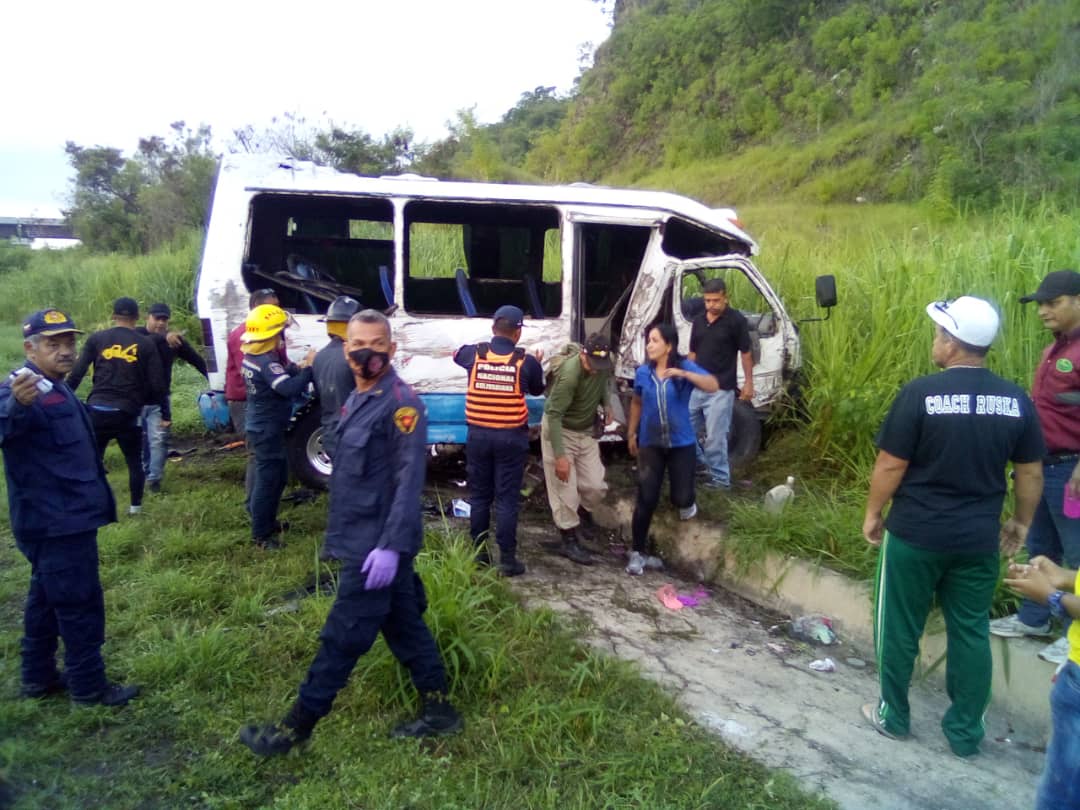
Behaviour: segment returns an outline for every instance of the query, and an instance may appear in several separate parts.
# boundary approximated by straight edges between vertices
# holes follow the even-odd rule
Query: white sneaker
[[[646,562],[645,556],[635,550],[630,553],[628,564],[625,569],[626,573],[636,576],[639,576],[643,574]]]
[[[688,507],[679,509],[679,518],[684,521],[689,520],[695,517],[698,510],[695,502]]]
[[[1070,646],[1067,637],[1062,637],[1046,647],[1038,653],[1038,657],[1043,660],[1058,665],[1064,664],[1068,659]]]
[[[135,515],[141,513],[141,505],[130,505],[129,508],[129,515]]]
[[[989,629],[992,635],[1009,638],[1017,638],[1027,636],[1044,636],[1050,633],[1050,623],[1048,622],[1040,626],[1030,626],[1020,620],[1017,613],[1009,616],[990,621]]]
[[[644,568],[647,570],[663,570],[664,566],[662,559],[656,556],[649,555],[645,557],[644,564]]]

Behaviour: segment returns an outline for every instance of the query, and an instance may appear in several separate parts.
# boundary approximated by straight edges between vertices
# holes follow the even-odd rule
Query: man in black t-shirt
[[[999,551],[1012,555],[1022,545],[1041,493],[1044,444],[1034,406],[1022,389],[985,369],[985,357],[999,327],[999,316],[987,301],[969,296],[931,304],[926,309],[936,326],[931,359],[944,371],[914,380],[900,390],[875,440],[879,450],[872,476],[863,529],[868,544],[881,547],[875,590],[874,633],[881,700],[861,707],[864,718],[880,733],[893,739],[908,735],[910,719],[907,693],[923,630],[935,595],[941,607],[947,628],[947,689],[952,702],[941,723],[952,751],[959,757],[974,756],[984,735],[983,715],[990,698],[992,659],[989,641],[989,611],[999,572]],[[1007,486],[1005,468],[1011,461],[1015,470],[1016,514],[1001,527],[1000,517]],[[881,512],[891,499],[892,505],[885,519]]]
[[[754,393],[753,378],[753,364],[748,324],[743,314],[729,305],[725,282],[720,277],[706,280],[703,286],[705,312],[692,321],[689,358],[716,377],[720,390],[710,393],[695,388],[689,402],[691,419],[696,434],[704,436],[704,441],[698,445],[697,458],[699,465],[704,465],[708,474],[707,488],[730,489],[730,470],[728,456],[728,439],[737,389],[737,357],[741,362],[744,374],[743,386],[738,395],[740,400],[751,401]]]
[[[114,302],[112,328],[94,333],[86,341],[67,382],[74,392],[92,363],[94,368],[91,392],[86,399],[100,455],[103,459],[109,441],[116,439],[128,466],[130,497],[129,515],[140,513],[145,481],[142,460],[142,430],[140,418],[144,405],[162,403],[167,389],[161,358],[152,339],[135,331],[139,310],[135,299],[123,296]]]

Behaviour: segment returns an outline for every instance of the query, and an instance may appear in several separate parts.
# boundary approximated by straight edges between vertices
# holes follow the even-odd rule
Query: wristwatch
[[[1062,604],[1062,600],[1065,594],[1060,590],[1056,590],[1048,596],[1048,605],[1051,613],[1055,618],[1062,619],[1068,618],[1067,612]]]

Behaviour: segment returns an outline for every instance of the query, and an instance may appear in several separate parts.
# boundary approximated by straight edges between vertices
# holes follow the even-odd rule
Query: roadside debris
[[[835,672],[837,667],[833,659],[826,657],[827,658],[814,660],[809,665],[809,669],[820,672]]]
[[[813,644],[826,645],[831,645],[837,642],[837,637],[833,629],[831,619],[823,615],[806,615],[792,620],[788,632],[793,638]]]
[[[788,476],[785,483],[776,486],[770,489],[764,496],[764,507],[767,512],[776,515],[781,513],[794,496],[794,491],[793,486],[796,479],[792,476]]]
[[[469,518],[471,515],[471,505],[469,502],[459,498],[452,501],[452,513],[454,518]]]

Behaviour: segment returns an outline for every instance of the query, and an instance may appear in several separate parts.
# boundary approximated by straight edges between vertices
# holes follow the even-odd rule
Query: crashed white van
[[[719,211],[675,194],[588,186],[543,186],[439,181],[412,175],[372,178],[264,156],[226,157],[219,172],[196,293],[213,388],[223,389],[227,333],[246,318],[249,291],[272,287],[298,324],[286,332],[290,355],[296,358],[327,340],[321,317],[332,299],[345,293],[389,315],[397,345],[396,368],[425,400],[429,418],[428,442],[454,445],[465,441],[464,399],[467,374],[451,360],[458,346],[490,338],[491,317],[498,306],[513,303],[526,311],[521,346],[543,349],[546,357],[598,330],[609,334],[617,353],[615,375],[624,393],[644,355],[644,328],[657,320],[675,322],[686,352],[691,319],[704,310],[700,287],[706,278],[724,277],[733,306],[748,315],[754,346],[754,408],[738,408],[733,431],[735,457],[753,455],[760,443],[760,420],[800,366],[799,336],[778,296],[751,261],[758,248],[727,211]],[[309,484],[324,481],[330,466],[321,452],[318,415],[313,408],[297,412],[290,438],[290,459],[296,476]],[[530,401],[530,423],[539,423],[543,398]]]

